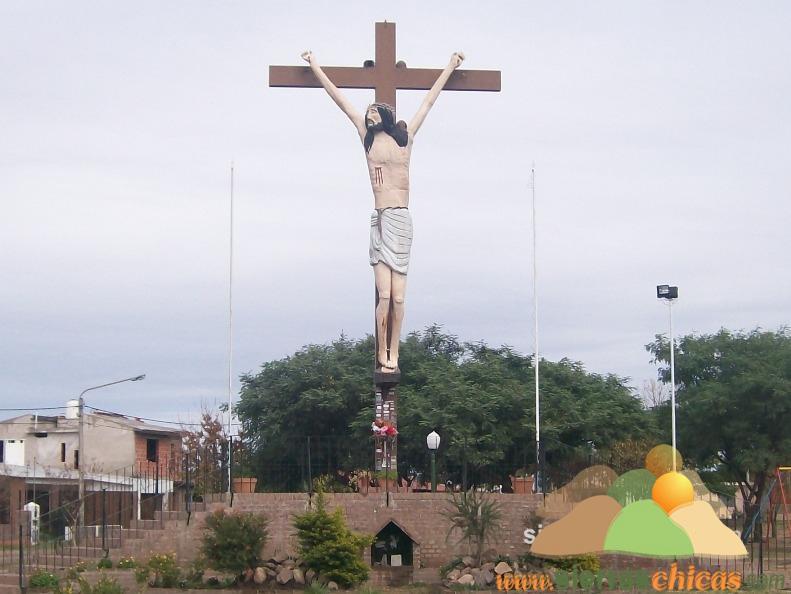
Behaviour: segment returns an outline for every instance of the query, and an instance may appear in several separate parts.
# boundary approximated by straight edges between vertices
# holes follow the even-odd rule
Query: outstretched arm
[[[410,136],[414,136],[421,126],[425,118],[454,70],[460,66],[465,57],[463,53],[459,52],[454,52],[449,63],[440,75],[432,87],[409,125],[408,130]]]
[[[310,49],[302,53],[301,57],[310,65],[311,70],[333,100],[349,118],[355,126],[362,138],[366,133],[364,122],[362,117],[334,84],[330,80],[318,64]]]

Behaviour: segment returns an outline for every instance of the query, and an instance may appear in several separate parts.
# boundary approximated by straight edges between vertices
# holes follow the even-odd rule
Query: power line
[[[85,404],[85,407],[97,412],[100,412],[115,415],[119,415],[125,417],[129,417],[143,421],[156,422],[156,423],[171,424],[186,426],[202,426],[202,423],[193,423],[177,421],[168,421],[166,420],[149,418],[126,414],[93,407]],[[232,426],[241,426],[241,423],[236,423]]]
[[[23,412],[28,411],[51,410],[61,410],[67,408],[64,406],[59,406],[57,407],[37,407],[15,408],[0,408],[0,412]]]

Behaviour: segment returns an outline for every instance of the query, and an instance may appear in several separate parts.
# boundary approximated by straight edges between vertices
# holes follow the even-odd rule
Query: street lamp
[[[432,487],[432,492],[436,492],[436,486],[437,482],[436,477],[436,452],[439,447],[441,439],[439,434],[435,431],[432,431],[429,435],[428,433],[426,440],[427,446],[431,453],[431,465]]]
[[[146,374],[139,375],[95,386],[87,388],[80,393],[79,398],[79,422],[78,445],[78,473],[79,481],[78,485],[79,511],[78,525],[84,525],[84,493],[85,489],[84,480],[84,466],[87,460],[84,450],[84,399],[83,397],[86,392],[125,382],[130,381],[140,381],[145,379]]]
[[[676,472],[676,445],[676,415],[675,392],[674,363],[674,340],[672,316],[672,305],[674,300],[678,298],[678,287],[667,285],[657,285],[657,298],[666,300],[668,305],[669,319],[670,351],[671,391],[671,410],[672,444],[673,452],[672,456],[673,462],[673,471]]]

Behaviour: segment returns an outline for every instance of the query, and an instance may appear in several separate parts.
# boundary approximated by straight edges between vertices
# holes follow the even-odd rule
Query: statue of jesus
[[[394,108],[384,103],[373,103],[367,109],[364,116],[360,115],[321,69],[311,51],[305,51],[302,56],[331,98],[353,123],[364,147],[375,204],[371,219],[369,254],[379,298],[375,314],[377,330],[377,360],[382,372],[395,372],[398,368],[398,357],[401,325],[403,321],[406,284],[412,238],[412,221],[408,210],[409,198],[409,164],[414,138],[424,120],[452,73],[465,59],[461,52],[455,53],[432,87],[409,125],[402,121],[397,121]]]

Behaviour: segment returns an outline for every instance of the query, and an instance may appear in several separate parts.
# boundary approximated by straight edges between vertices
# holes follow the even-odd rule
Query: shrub
[[[111,569],[113,566],[112,560],[108,558],[103,558],[98,561],[97,565],[97,569]]]
[[[180,577],[180,571],[176,563],[175,554],[170,553],[152,555],[145,564],[139,565],[131,558],[127,561],[136,564],[132,565],[124,564],[128,567],[136,566],[134,572],[136,582],[141,586],[149,584],[155,587],[160,587],[171,588],[178,585]]]
[[[240,575],[249,569],[253,569],[259,564],[261,551],[267,539],[267,520],[263,515],[251,513],[240,513],[226,514],[221,510],[207,517],[205,524],[206,529],[202,538],[202,553],[209,567],[221,571],[227,571]]]
[[[155,554],[151,556],[147,564],[150,571],[153,576],[153,586],[158,587],[171,588],[177,586],[180,575],[180,571],[176,563],[175,554],[171,553],[165,553],[163,554]]]
[[[80,594],[125,594],[124,588],[118,584],[117,580],[103,575],[96,583],[95,585],[91,586],[87,579],[83,578],[79,579],[80,589]]]
[[[137,567],[137,564],[133,557],[123,557],[118,560],[117,567],[119,569],[131,569]]]
[[[485,543],[493,538],[499,526],[499,521],[502,516],[499,504],[481,492],[472,489],[459,494],[451,493],[450,509],[442,514],[450,521],[451,528],[448,533],[448,539],[455,528],[461,533],[460,541],[467,541],[476,562],[477,567],[481,565],[481,560]]]
[[[88,569],[86,561],[80,561],[70,568],[66,569],[66,577],[69,579],[77,579],[81,576],[79,574],[84,572]]]
[[[316,510],[295,516],[294,525],[296,527],[301,557],[308,567],[344,587],[350,587],[365,581],[368,576],[368,568],[362,559],[362,550],[371,544],[374,538],[370,535],[356,534],[350,531],[346,524],[340,509],[331,514],[326,511],[323,491],[318,491]]]
[[[45,570],[37,570],[30,576],[28,584],[30,588],[37,588],[51,590],[56,590],[59,585],[59,580],[56,575]]]
[[[580,571],[588,570],[596,574],[600,569],[600,562],[599,557],[593,554],[576,556],[563,557],[551,559],[545,559],[544,563],[559,570],[572,571],[576,569]]]

